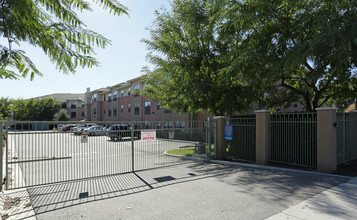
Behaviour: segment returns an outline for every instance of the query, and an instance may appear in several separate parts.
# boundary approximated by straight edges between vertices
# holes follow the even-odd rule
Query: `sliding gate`
[[[185,122],[116,122],[108,123],[98,122],[90,123],[99,126],[97,130],[90,130],[84,134],[77,132],[73,125],[67,124],[61,125],[51,122],[6,122],[6,127],[0,130],[4,137],[0,143],[3,150],[3,158],[5,185],[7,189],[11,189],[77,180],[105,176],[120,174],[162,167],[187,162],[179,157],[168,155],[178,149],[193,149],[198,145],[203,145],[207,147],[213,143],[215,127],[205,121]],[[108,127],[112,124],[126,125],[130,130],[110,131],[105,129],[98,129],[104,126]]]

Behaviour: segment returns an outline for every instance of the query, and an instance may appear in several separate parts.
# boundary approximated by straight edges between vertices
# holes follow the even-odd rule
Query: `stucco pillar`
[[[257,110],[259,111],[255,111],[256,117],[256,163],[258,164],[265,165],[269,163],[270,159],[270,119],[271,111],[269,110]]]
[[[337,123],[336,116],[337,108],[323,107],[325,108],[317,108],[317,167],[317,171],[327,173],[333,173],[337,168],[337,160],[336,156],[337,152],[336,131]]]
[[[221,160],[225,159],[224,158],[225,150],[224,129],[224,127],[226,122],[226,118],[223,116],[215,116],[217,117],[213,117],[213,121],[217,122],[216,123],[216,155],[216,159]]]

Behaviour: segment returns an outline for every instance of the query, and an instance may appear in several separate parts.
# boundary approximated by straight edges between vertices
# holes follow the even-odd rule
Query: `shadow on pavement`
[[[317,174],[283,171],[259,169],[237,166],[228,166],[216,164],[194,162],[163,168],[110,176],[43,186],[30,188],[27,189],[31,199],[34,212],[38,215],[65,208],[88,203],[145,192],[175,185],[184,184],[184,186],[197,181],[208,182],[202,186],[219,196],[219,192],[214,188],[217,181],[226,186],[230,190],[238,195],[250,198],[257,198],[257,201],[264,201],[276,203],[275,205],[288,206],[287,203],[302,201],[311,197],[341,183],[346,182],[348,179]]]

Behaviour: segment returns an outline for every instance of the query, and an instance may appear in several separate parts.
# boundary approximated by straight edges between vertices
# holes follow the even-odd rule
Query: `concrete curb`
[[[198,161],[215,163],[218,164],[234,166],[240,166],[258,169],[263,169],[281,171],[295,172],[299,173],[316,174],[326,176],[337,177],[349,179],[353,179],[353,177],[334,174],[321,173],[316,171],[311,171],[299,170],[288,168],[283,168],[270,166],[264,165],[253,164],[236,162],[227,161],[215,160],[210,160],[206,158],[200,158],[190,157],[178,155],[170,154],[165,151],[164,154],[169,156],[182,158],[182,159]]]

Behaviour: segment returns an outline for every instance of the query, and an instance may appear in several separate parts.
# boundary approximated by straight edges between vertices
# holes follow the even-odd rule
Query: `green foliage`
[[[1,119],[10,118],[11,116],[11,107],[12,109],[11,100],[9,98],[1,97],[0,100],[0,121]]]
[[[74,73],[77,66],[86,67],[91,67],[98,64],[97,60],[90,56],[94,51],[94,46],[98,46],[104,48],[110,41],[96,32],[84,28],[85,24],[77,17],[77,12],[88,11],[92,11],[89,3],[83,0],[68,0],[64,1],[48,0],[2,0],[0,3],[0,37],[5,38],[9,45],[0,45],[0,78],[5,79],[16,79],[30,75],[31,81],[35,75],[42,76],[42,74],[36,67],[29,57],[25,56],[25,51],[13,48],[14,43],[19,46],[22,41],[27,42],[32,45],[41,48],[44,52],[57,67],[61,71],[65,73]],[[127,14],[126,8],[115,0],[101,0],[93,2],[99,3],[106,9],[115,15]],[[14,70],[18,70],[19,74],[15,73]]]
[[[224,12],[229,1],[225,0],[220,1],[212,0],[174,0],[171,5],[173,10],[156,12],[156,19],[150,31],[152,38],[143,40],[149,50],[148,60],[157,67],[153,70],[145,69],[147,75],[146,79],[147,85],[144,94],[162,103],[167,108],[183,112],[195,112],[201,110],[207,110],[217,115],[228,114],[247,108],[251,103],[252,98],[246,83],[244,83],[242,75],[235,70],[226,68],[232,60],[231,51],[239,39],[229,38],[223,39],[221,35],[221,27],[225,22]]]
[[[357,96],[357,0],[278,0],[274,1],[256,0],[215,1],[211,0],[173,0],[172,10],[157,12],[157,17],[150,31],[152,39],[143,41],[150,51],[148,59],[157,68],[151,71],[146,68],[148,85],[145,94],[161,102],[169,108],[173,108],[179,111],[192,112],[205,109],[216,114],[230,114],[250,106],[253,100],[262,107],[283,108],[298,103],[302,104],[308,112],[326,105],[342,106],[355,101]]]
[[[240,47],[235,50],[235,58],[236,62],[232,62],[232,68],[239,68],[250,81],[254,93],[258,94],[260,104],[264,106],[288,106],[294,103],[300,103],[304,105],[306,110],[311,111],[326,104],[343,103],[357,98],[357,6],[357,0],[278,0],[274,1],[256,0],[245,1],[236,1],[230,5],[227,14],[227,20],[224,29],[228,37],[243,37]]]
[[[52,121],[56,112],[57,112],[59,108],[61,103],[52,98],[47,98],[43,99],[30,99],[26,100],[20,99],[16,100],[12,100],[13,106],[13,118],[14,120],[29,121]]]
[[[65,109],[61,109],[58,113],[55,114],[54,119],[56,121],[68,121],[69,119],[69,115],[68,115],[66,110]]]

